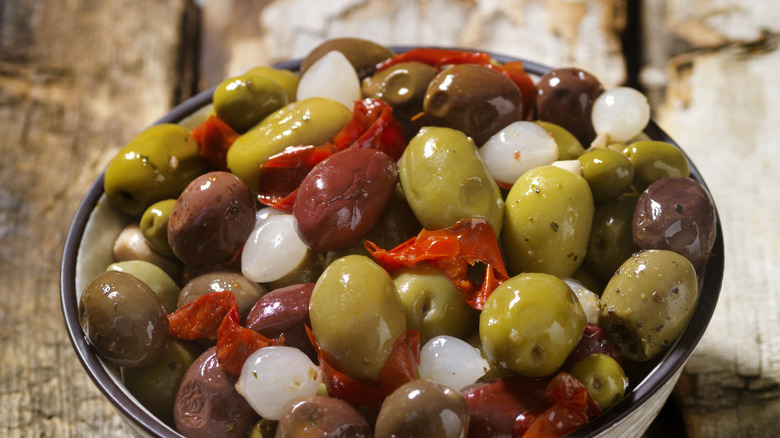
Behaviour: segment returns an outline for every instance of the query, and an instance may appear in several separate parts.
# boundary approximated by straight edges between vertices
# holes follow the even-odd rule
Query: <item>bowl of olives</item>
[[[723,237],[715,205],[699,172],[680,147],[652,121],[645,96],[629,87],[606,88],[588,72],[577,68],[552,68],[495,54],[449,48],[385,47],[363,39],[344,38],[323,42],[304,59],[254,68],[190,99],[129,141],[97,178],[77,210],[65,244],[61,275],[63,313],[72,344],[85,370],[138,437],[376,437],[640,436],[660,411],[709,322],[717,302],[723,273]]]

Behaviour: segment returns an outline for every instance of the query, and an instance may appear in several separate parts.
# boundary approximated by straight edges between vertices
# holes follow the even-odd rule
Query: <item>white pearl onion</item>
[[[558,167],[571,172],[577,175],[582,176],[582,166],[580,161],[576,159],[572,160],[560,160],[554,162],[550,165]]]
[[[579,300],[585,313],[588,324],[597,325],[598,323],[600,300],[599,296],[595,293],[586,288],[583,284],[576,280],[571,278],[564,278],[563,280],[573,291]]]
[[[558,157],[558,148],[554,139],[545,129],[534,123],[525,121],[517,121],[508,125],[494,135],[483,145],[479,149],[479,154],[493,178],[505,184],[511,185],[525,172],[533,168],[553,163]]]
[[[637,90],[627,87],[617,87],[602,93],[595,101],[592,110],[591,117],[593,126],[599,137],[608,136],[611,141],[627,142],[640,133],[646,126],[650,119],[650,107],[646,97]]]
[[[466,386],[474,383],[489,370],[489,363],[483,358],[478,350],[463,340],[450,336],[442,335],[430,339],[421,349],[418,371],[421,378],[459,390]]]
[[[278,280],[298,267],[307,255],[308,248],[298,235],[295,229],[293,216],[289,214],[268,214],[265,219],[258,222],[249,237],[244,246],[241,259],[241,267],[243,275],[250,280],[261,283]]]
[[[249,404],[261,417],[271,420],[279,420],[283,407],[291,400],[300,396],[315,395],[322,381],[320,369],[310,360],[308,356],[297,348],[286,346],[269,346],[256,351],[249,356],[243,366],[240,377],[236,384],[236,390],[246,399]]]
[[[312,64],[301,77],[297,90],[297,101],[313,97],[320,97],[329,98],[344,104],[351,112],[355,101],[361,99],[361,88],[358,76],[354,68],[344,55],[338,51],[330,51]]]

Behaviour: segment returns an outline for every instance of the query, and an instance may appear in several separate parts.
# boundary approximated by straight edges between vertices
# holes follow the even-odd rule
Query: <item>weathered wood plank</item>
[[[776,48],[780,35],[780,3],[753,1],[688,2],[676,0],[646,1],[645,23],[652,35],[662,34],[671,36],[648,42],[649,62],[644,77],[650,86],[662,91],[658,114],[659,122],[685,148],[704,176],[717,202],[724,230],[726,253],[726,269],[720,303],[709,328],[686,368],[676,392],[690,437],[775,436],[780,424],[780,272],[773,256],[780,242],[780,231],[777,220],[780,209],[775,192],[780,180],[780,170],[774,158],[780,150],[780,126],[777,122],[780,111],[780,53]]]
[[[188,87],[179,86],[182,41],[179,24],[193,4],[187,1],[160,2],[151,0],[98,2],[75,0],[69,2],[10,0],[0,2],[0,196],[0,398],[0,435],[7,437],[31,436],[68,437],[101,436],[129,436],[117,415],[82,370],[64,331],[59,303],[58,280],[60,256],[70,219],[90,183],[124,142],[169,109],[177,95],[186,95]]]
[[[201,67],[203,87],[214,85],[226,77],[240,73],[256,65],[271,63],[292,57],[303,57],[314,47],[328,38],[347,36],[360,36],[387,45],[432,45],[474,48],[521,57],[555,66],[576,65],[588,69],[609,85],[625,81],[625,68],[620,46],[619,33],[625,21],[625,0],[537,0],[477,2],[470,0],[385,1],[381,0],[332,0],[316,3],[303,0],[275,1],[227,0],[206,2],[204,9],[203,52]]]

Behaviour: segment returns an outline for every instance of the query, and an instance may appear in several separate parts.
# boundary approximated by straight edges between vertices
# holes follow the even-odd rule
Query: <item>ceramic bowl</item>
[[[63,313],[68,332],[75,351],[86,372],[123,419],[131,432],[137,437],[182,437],[177,432],[153,416],[126,390],[113,367],[104,362],[89,345],[78,322],[78,308],[79,298],[87,283],[113,261],[111,249],[116,236],[130,220],[108,203],[103,192],[103,174],[97,176],[74,216],[65,244],[61,269],[61,296]],[[721,286],[724,264],[723,235],[717,215],[717,235],[711,259],[700,272],[700,297],[691,321],[672,346],[660,357],[646,364],[641,381],[631,382],[626,398],[571,436],[600,438],[641,436],[651,424],[668,398],[681,374],[684,366],[705,331],[715,309]],[[212,89],[203,92],[181,104],[160,119],[157,123],[178,123],[192,127],[201,119],[211,102]],[[676,144],[664,131],[651,121],[644,132],[649,138]],[[542,65],[523,60],[526,71],[533,76],[539,77],[550,69]],[[275,65],[276,67],[297,70],[300,65],[300,59]],[[692,178],[707,187],[694,164],[689,160]],[[494,54],[494,58],[501,62],[518,60],[513,58]],[[392,47],[397,53],[407,50],[411,47]]]

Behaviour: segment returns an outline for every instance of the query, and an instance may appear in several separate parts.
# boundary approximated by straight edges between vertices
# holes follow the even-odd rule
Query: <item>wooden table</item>
[[[684,147],[710,185],[723,222],[727,264],[720,304],[708,331],[686,369],[673,397],[685,426],[675,432],[692,437],[770,437],[780,426],[780,270],[776,261],[780,238],[780,204],[777,200],[780,144],[780,3],[761,0],[724,0],[717,2],[674,0],[520,0],[512,1],[436,0],[416,1],[348,0],[309,1],[299,0],[211,0],[202,8],[191,1],[116,0],[108,1],[3,0],[0,9],[0,436],[71,437],[128,435],[117,416],[81,368],[67,338],[60,313],[58,277],[62,247],[71,217],[93,179],[125,142],[184,98],[248,67],[303,55],[324,39],[336,36],[361,36],[381,43],[465,46],[523,57],[552,65],[581,65],[610,85],[626,83],[643,88],[651,98],[657,121]]]

